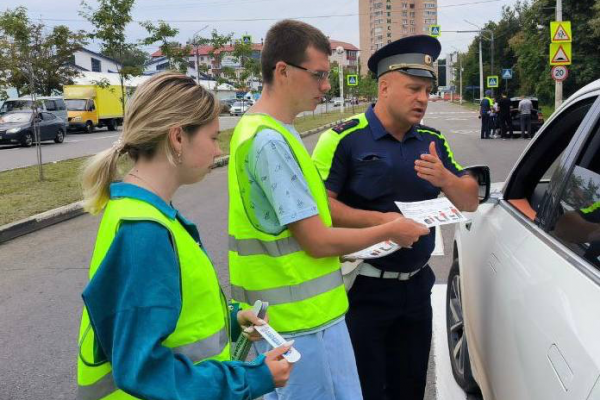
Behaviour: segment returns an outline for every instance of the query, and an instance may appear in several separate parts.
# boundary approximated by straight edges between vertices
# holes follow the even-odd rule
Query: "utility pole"
[[[463,99],[462,80],[462,74],[463,70],[462,63],[462,57],[460,57],[460,55],[459,51],[456,47],[452,46],[456,51],[457,59],[459,63],[459,93],[460,97],[459,100],[459,104],[463,105]]]
[[[483,68],[482,47],[482,35],[480,31],[479,40],[479,69],[480,75],[479,79],[480,83],[479,82],[480,90],[480,102],[483,98],[484,94],[484,89]]]
[[[563,95],[563,82],[561,81],[555,80],[555,109],[558,109],[562,103]],[[562,21],[562,0],[557,0],[556,7],[556,21]]]

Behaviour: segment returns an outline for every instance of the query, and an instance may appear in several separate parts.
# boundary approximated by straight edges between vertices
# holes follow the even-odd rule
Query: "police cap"
[[[415,35],[400,39],[388,44],[375,52],[368,60],[368,67],[378,78],[384,74],[391,71],[400,71],[409,75],[426,78],[436,79],[436,75],[433,63],[438,57],[441,51],[441,44],[436,38],[426,35]]]

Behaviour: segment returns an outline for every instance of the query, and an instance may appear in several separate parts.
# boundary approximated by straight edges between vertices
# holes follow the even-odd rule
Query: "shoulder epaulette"
[[[437,134],[441,134],[442,133],[438,130],[434,128],[427,126],[418,124],[416,127],[417,130],[424,130],[433,132]]]
[[[333,127],[332,130],[339,134],[343,133],[345,131],[358,125],[360,121],[357,119],[351,119],[349,120],[343,121],[343,122]]]

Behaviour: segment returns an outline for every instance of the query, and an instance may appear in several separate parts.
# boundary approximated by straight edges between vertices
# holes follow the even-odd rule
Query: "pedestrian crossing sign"
[[[358,75],[347,75],[347,85],[350,86],[357,86],[358,84]]]
[[[437,37],[441,36],[441,26],[439,25],[431,25],[430,28],[430,35],[433,37]]]
[[[492,88],[496,88],[498,87],[499,77],[497,76],[488,76],[487,79],[487,87]]]
[[[502,72],[502,79],[512,79],[513,75],[512,69],[503,69]]]
[[[550,43],[550,65],[570,65],[572,62],[572,58],[571,43]]]
[[[246,35],[242,36],[242,42],[245,44],[251,44],[252,42],[251,36],[249,35]]]
[[[551,34],[551,43],[571,43],[572,39],[571,22],[569,21],[552,21],[550,30]]]

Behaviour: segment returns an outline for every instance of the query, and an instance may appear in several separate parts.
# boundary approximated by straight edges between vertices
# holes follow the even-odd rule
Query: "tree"
[[[171,40],[179,33],[178,29],[172,27],[163,21],[159,21],[157,26],[150,21],[146,21],[139,24],[147,30],[150,36],[141,42],[145,45],[151,45],[157,42],[161,43],[160,47],[159,47],[163,55],[168,59],[169,69],[177,70],[182,73],[187,73],[189,55],[192,49],[190,45],[182,46],[178,43]]]
[[[233,37],[233,33],[222,35],[214,28],[209,38],[198,38],[199,45],[206,45],[210,46],[209,55],[211,57],[213,64],[213,75],[215,79],[215,95],[218,96],[218,86],[227,82],[222,73],[222,68],[221,63],[223,50],[231,41]]]
[[[81,4],[84,9],[79,13],[90,22],[94,28],[94,32],[89,35],[90,38],[97,39],[101,41],[102,52],[112,55],[118,62],[122,64],[126,54],[134,49],[136,45],[126,42],[125,31],[127,26],[132,20],[131,11],[133,7],[135,0],[98,0],[98,7],[95,11],[83,0]],[[137,69],[129,67],[117,66],[122,91],[121,102],[123,114],[125,111],[125,99],[126,95],[125,80],[134,75]]]
[[[133,47],[125,49],[122,55],[122,64],[124,68],[130,68],[136,71],[131,75],[139,75],[143,74],[146,65],[150,59],[150,58],[146,52],[136,47]],[[108,57],[115,59],[118,57],[108,52],[102,52],[101,54]]]
[[[378,84],[372,73],[368,73],[360,78],[356,90],[358,96],[365,98],[369,101],[372,101],[378,94]]]
[[[0,14],[0,86],[16,88],[19,95],[33,92],[44,95],[50,95],[54,92],[61,91],[63,85],[70,83],[79,72],[69,65],[74,52],[78,50],[86,44],[86,34],[82,31],[72,31],[64,25],[55,26],[48,34],[46,26],[42,23],[32,23],[27,15],[27,8],[18,6],[14,11],[9,9]]]

